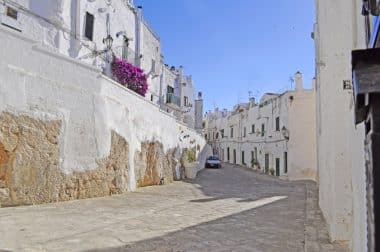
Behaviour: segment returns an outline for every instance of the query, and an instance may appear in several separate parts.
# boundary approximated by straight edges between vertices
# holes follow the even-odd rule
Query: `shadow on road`
[[[93,252],[142,251],[157,251],[161,252],[182,251],[292,251],[303,251],[304,243],[302,214],[293,216],[290,221],[285,213],[279,213],[279,209],[286,207],[286,201],[281,201],[275,203],[243,212],[191,227],[152,239],[140,241],[120,247],[112,248],[89,250],[88,252]],[[302,232],[294,232],[294,230],[302,230]]]
[[[240,204],[250,204],[256,201],[273,198],[279,195],[283,195],[287,198],[261,205],[254,208],[193,226],[158,237],[127,244],[123,247],[90,250],[87,252],[147,251],[256,251],[304,251],[304,228],[305,214],[304,187],[302,183],[295,184],[263,176],[242,168],[225,166],[225,168],[214,170],[208,169],[200,172],[197,179],[185,182],[190,183],[202,191],[206,198],[193,200],[189,202],[207,204],[211,202],[227,200],[233,200],[238,203],[233,206],[238,208]]]

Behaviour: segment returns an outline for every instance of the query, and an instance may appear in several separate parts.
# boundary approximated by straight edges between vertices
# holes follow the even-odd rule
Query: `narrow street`
[[[346,251],[343,247],[338,248],[328,243],[327,232],[316,204],[317,193],[315,186],[312,182],[291,182],[283,181],[242,168],[225,164],[222,169],[215,170],[209,169],[202,171],[196,180],[174,183],[167,186],[141,188],[136,192],[117,196],[36,206],[9,208],[0,209],[0,251],[293,251]]]

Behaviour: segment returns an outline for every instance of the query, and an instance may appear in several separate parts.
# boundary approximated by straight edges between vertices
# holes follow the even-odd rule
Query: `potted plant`
[[[275,174],[275,170],[272,168],[270,168],[269,171],[270,175],[274,176]]]
[[[252,168],[256,169],[260,169],[260,164],[257,159],[252,158],[251,163]]]

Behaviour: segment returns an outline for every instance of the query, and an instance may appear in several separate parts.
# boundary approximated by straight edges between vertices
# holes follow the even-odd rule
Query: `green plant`
[[[196,148],[190,148],[192,149],[187,149],[186,152],[186,158],[189,163],[195,162],[196,160]]]
[[[257,166],[258,169],[260,169],[260,165],[257,159],[252,158],[251,161],[251,165],[252,167]]]

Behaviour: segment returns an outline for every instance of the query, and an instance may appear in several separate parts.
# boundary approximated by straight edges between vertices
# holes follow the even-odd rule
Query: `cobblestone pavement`
[[[326,230],[320,212],[317,207],[317,191],[313,182],[291,182],[283,181],[242,168],[226,165],[222,169],[202,171],[194,181],[178,182],[165,186],[141,188],[136,192],[111,197],[35,206],[0,209],[0,251],[112,251],[174,251],[312,251],[347,251],[343,246],[329,244]]]

